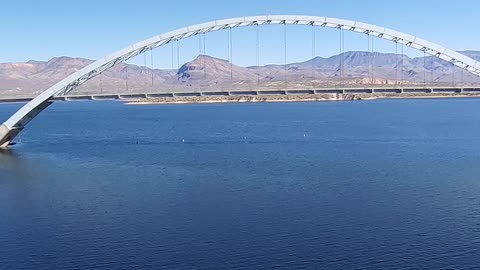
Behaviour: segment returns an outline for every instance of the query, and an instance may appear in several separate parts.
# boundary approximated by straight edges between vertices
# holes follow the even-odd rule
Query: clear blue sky
[[[356,20],[379,25],[415,35],[457,50],[480,50],[480,38],[478,27],[478,18],[480,14],[480,0],[465,0],[447,1],[443,0],[421,1],[352,0],[336,1],[306,0],[251,0],[235,1],[201,0],[164,1],[156,0],[14,0],[0,0],[0,27],[1,45],[0,62],[17,62],[31,60],[47,60],[56,56],[68,56],[95,59],[148,37],[181,27],[217,19],[241,16],[272,14],[289,14],[325,16]],[[283,63],[282,26],[268,26],[268,29],[261,29],[261,64],[274,62]],[[288,62],[305,60],[311,57],[311,32],[307,27],[291,26],[288,30],[289,41]],[[255,32],[252,28],[234,31],[234,63],[241,65],[255,65]],[[317,55],[328,56],[338,53],[338,35],[333,30],[319,29],[317,33]],[[207,54],[227,58],[226,32],[207,35]],[[180,63],[190,60],[198,54],[198,40],[191,40],[180,43]],[[346,50],[366,50],[367,46],[365,38],[358,34],[346,34]],[[171,67],[171,48],[162,48],[155,52],[156,67]],[[393,44],[378,41],[378,49],[389,53],[394,50]],[[143,62],[142,58],[133,61],[137,63]]]

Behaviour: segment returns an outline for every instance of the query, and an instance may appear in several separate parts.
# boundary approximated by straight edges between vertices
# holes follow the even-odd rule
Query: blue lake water
[[[10,151],[0,153],[0,269],[386,269],[480,269],[480,99],[446,99],[442,100],[392,100],[355,102],[133,106],[115,102],[57,102],[33,121],[18,139],[19,144]],[[0,120],[4,120],[21,105],[4,103],[0,108]]]

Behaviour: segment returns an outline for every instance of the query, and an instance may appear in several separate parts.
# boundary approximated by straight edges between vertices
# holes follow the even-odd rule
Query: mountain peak
[[[235,79],[240,80],[246,80],[251,78],[255,76],[254,72],[248,68],[244,67],[240,67],[232,64],[227,60],[219,58],[206,55],[198,55],[194,60],[189,62],[185,64],[179,69],[177,74],[179,78],[193,80],[205,80],[206,78],[209,80],[223,80],[230,81],[232,76],[235,76]]]
[[[201,61],[202,61],[203,64],[203,61],[223,62],[225,62],[229,63],[229,61],[224,59],[219,58],[207,55],[198,55],[194,60],[189,63],[195,63]]]

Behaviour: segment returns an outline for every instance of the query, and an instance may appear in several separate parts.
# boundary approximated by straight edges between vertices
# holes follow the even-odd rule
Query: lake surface
[[[392,100],[355,102],[133,106],[115,102],[57,102],[30,124],[11,151],[0,154],[0,269],[386,269],[480,269],[480,99],[446,99],[442,100]],[[0,120],[4,120],[21,105],[17,104],[1,104]]]

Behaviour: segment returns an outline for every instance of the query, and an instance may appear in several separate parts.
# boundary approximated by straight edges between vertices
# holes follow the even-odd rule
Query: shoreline
[[[388,99],[437,99],[460,98],[480,98],[480,94],[465,94],[461,93],[455,94],[450,93],[440,94],[418,94],[326,94],[304,95],[273,95],[251,96],[200,96],[196,97],[156,98],[139,99],[135,100],[127,101],[123,104],[132,105],[146,105],[179,104],[205,104],[228,103],[268,103],[291,102],[317,102],[340,101],[359,101],[363,100],[367,101],[371,100]]]

